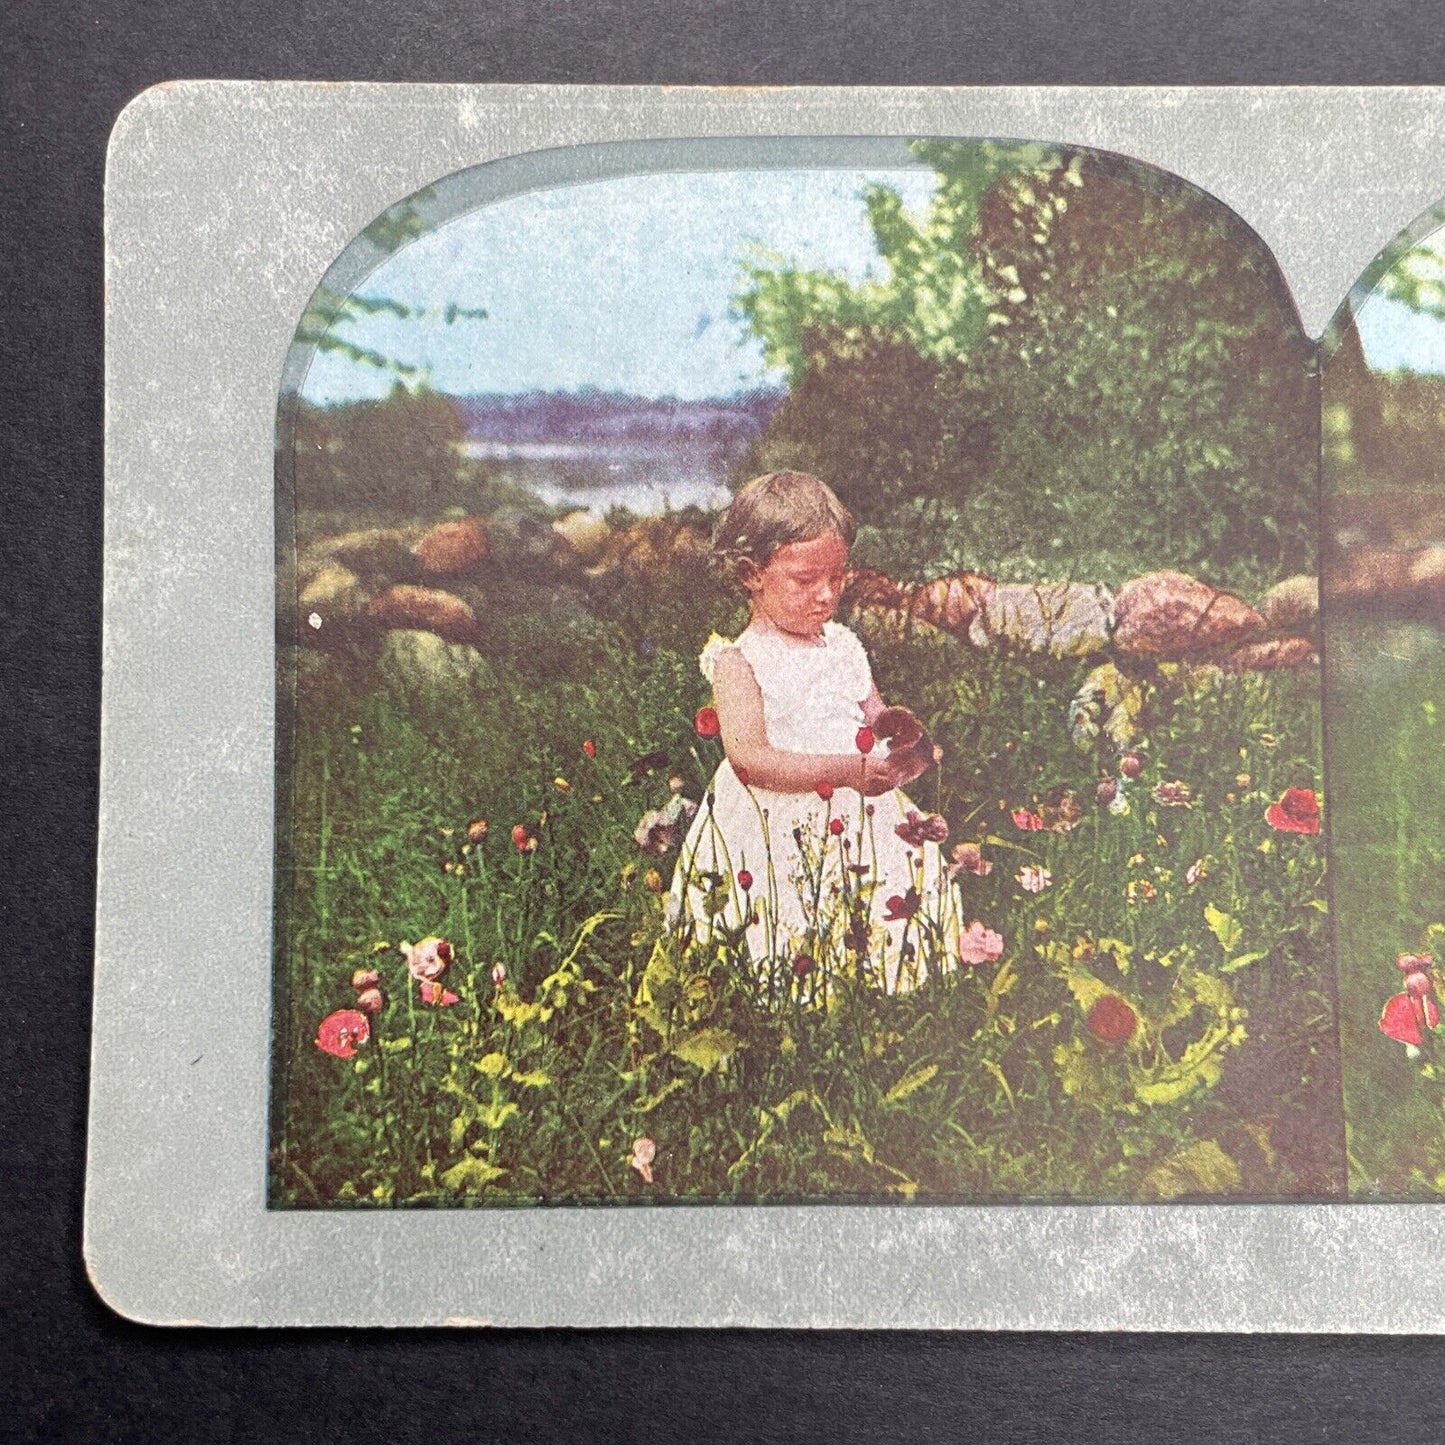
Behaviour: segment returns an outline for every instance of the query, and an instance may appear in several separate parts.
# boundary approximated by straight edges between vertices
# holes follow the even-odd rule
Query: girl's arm
[[[745,769],[751,784],[781,792],[811,792],[821,783],[857,789],[873,797],[902,785],[905,778],[886,756],[853,754],[805,754],[773,748],[767,737],[762,695],[747,659],[736,649],[727,649],[718,656],[713,675],[714,697],[726,756],[735,769]]]

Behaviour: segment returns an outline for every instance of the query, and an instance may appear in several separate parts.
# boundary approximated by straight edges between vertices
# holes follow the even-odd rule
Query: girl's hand
[[[927,768],[927,764],[918,756],[910,751],[897,756],[871,754],[864,759],[862,792],[868,796],[878,796],[902,787],[920,776]]]

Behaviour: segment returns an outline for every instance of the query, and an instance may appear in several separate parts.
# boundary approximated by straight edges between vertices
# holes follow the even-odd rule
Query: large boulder
[[[579,564],[583,566],[594,566],[601,558],[612,535],[612,530],[605,519],[588,510],[575,510],[552,523],[552,530],[557,540],[555,558],[564,565]]]
[[[321,619],[321,623],[349,620],[359,615],[366,605],[367,595],[357,574],[338,562],[332,561],[323,564],[300,589],[298,600],[300,615],[314,627],[316,623],[310,621],[313,614]]]
[[[1306,629],[1313,625],[1319,610],[1319,582],[1315,576],[1297,575],[1283,579],[1268,590],[1260,601],[1257,609],[1267,628],[1273,631],[1289,631]]]
[[[1084,656],[1107,649],[1113,620],[1113,596],[1103,585],[1064,583],[1034,584],[997,584],[980,594],[979,607],[968,628],[968,639],[978,647],[1002,644],[1027,651],[1051,653],[1056,656]]]
[[[911,634],[923,629],[938,629],[960,638],[965,637],[984,600],[996,584],[978,574],[958,573],[918,585],[902,584],[873,569],[856,568],[846,574],[840,606],[859,623],[870,637]]]
[[[491,668],[478,650],[469,644],[450,643],[430,630],[393,629],[387,633],[378,666],[385,681],[407,696],[459,685],[480,685],[492,681]]]
[[[1114,643],[1119,652],[1159,660],[1179,660],[1228,650],[1255,639],[1265,630],[1262,617],[1240,598],[1176,571],[1160,571],[1131,580],[1121,587],[1115,597]]]
[[[334,562],[363,577],[383,577],[393,580],[405,580],[415,575],[416,563],[404,534],[400,530],[375,528],[354,531],[319,540],[306,548],[303,564],[315,568],[328,562]]]
[[[1291,636],[1247,644],[1234,650],[1229,656],[1229,667],[1235,671],[1266,671],[1297,667],[1318,666],[1319,658],[1313,643],[1308,637]]]
[[[481,518],[469,517],[464,519],[444,522],[430,529],[411,550],[421,574],[426,577],[452,576],[473,571],[488,560],[492,552],[491,537],[486,523]]]
[[[391,586],[373,598],[366,610],[366,619],[374,625],[384,629],[420,630],[434,633],[448,642],[474,644],[480,640],[480,631],[472,608],[449,592],[412,585]]]

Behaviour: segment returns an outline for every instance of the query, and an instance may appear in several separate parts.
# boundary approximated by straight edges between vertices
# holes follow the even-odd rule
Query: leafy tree
[[[339,289],[323,281],[310,299],[293,337],[293,345],[340,355],[356,363],[383,370],[399,378],[418,376],[423,369],[360,344],[347,332],[362,319],[386,312],[406,321],[437,320],[450,327],[459,321],[481,321],[488,315],[484,308],[465,308],[453,302],[439,307],[414,306],[374,292]],[[376,218],[353,243],[364,254],[374,253],[377,265],[429,231],[435,223],[425,209],[436,193],[429,187],[411,195]]]
[[[867,193],[868,213],[888,276],[855,286],[834,275],[748,262],[737,308],[792,380],[792,394],[754,454],[760,462],[806,464],[843,488],[863,519],[926,525],[936,561],[966,559],[1004,575],[1119,581],[1132,572],[1173,565],[1245,587],[1313,563],[1317,510],[1317,398],[1309,355],[1276,267],[1256,237],[1206,197],[1143,167],[1093,153],[924,141],[914,151],[933,165],[940,181],[929,216],[914,224],[886,186]]]
[[[1318,396],[1309,343],[1300,330],[1277,268],[1262,244],[1229,213],[1171,178],[1105,156],[1075,155],[1046,177],[1004,178],[993,188],[981,213],[976,249],[996,298],[987,339],[973,356],[978,382],[991,397],[995,450],[986,502],[1008,545],[1031,551],[1119,557],[1121,566],[1179,566],[1244,583],[1313,566],[1318,513]]]

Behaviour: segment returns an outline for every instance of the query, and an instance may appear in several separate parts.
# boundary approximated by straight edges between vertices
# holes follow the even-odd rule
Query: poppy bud
[[[827,801],[831,800],[834,794],[834,786],[825,781],[818,784],[816,790],[818,795],[822,800]]]
[[[511,837],[514,844],[519,851],[527,851],[532,841],[529,831],[525,825],[517,824],[511,829]]]
[[[493,965],[491,972],[491,980],[495,988],[500,988],[505,982],[507,975],[505,964],[499,961]]]
[[[385,995],[378,987],[368,987],[359,992],[356,999],[356,1006],[358,1010],[373,1017],[379,1015],[384,1009],[386,1004]]]
[[[706,739],[717,738],[720,734],[720,724],[716,709],[712,705],[702,707],[696,714],[694,721],[695,730],[700,737]]]
[[[737,877],[737,881],[740,888],[745,892],[749,891],[753,882],[753,878],[751,874],[748,870],[744,869],[738,872]]]
[[[876,740],[872,729],[865,725],[858,730],[855,736],[855,745],[858,751],[865,756],[871,753],[874,748]]]
[[[845,826],[843,818],[833,818],[829,824],[829,832],[835,836],[840,836],[844,831]]]
[[[358,991],[378,987],[380,983],[380,975],[374,970],[358,970],[352,975],[351,986]]]
[[[596,744],[593,740],[588,739],[583,742],[582,747],[584,752],[589,759],[595,759],[597,752]]]
[[[474,844],[483,842],[488,833],[488,821],[484,818],[479,818],[470,823],[467,830],[469,840]]]
[[[1122,755],[1119,766],[1121,775],[1132,780],[1139,778],[1144,770],[1144,759],[1140,754],[1131,751]]]
[[[1113,803],[1118,794],[1118,783],[1113,777],[1101,780],[1096,789],[1096,801],[1100,807],[1106,807]]]
[[[814,960],[807,953],[801,952],[794,957],[792,968],[795,977],[801,980],[814,968]]]

